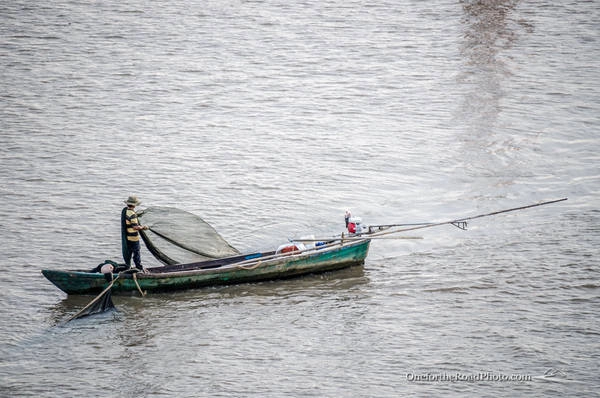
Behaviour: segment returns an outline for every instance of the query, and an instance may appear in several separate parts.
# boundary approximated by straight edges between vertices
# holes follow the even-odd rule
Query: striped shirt
[[[139,232],[133,228],[139,226],[138,217],[134,210],[128,208],[126,212],[125,220],[127,235],[127,240],[133,242],[139,241],[140,237]]]

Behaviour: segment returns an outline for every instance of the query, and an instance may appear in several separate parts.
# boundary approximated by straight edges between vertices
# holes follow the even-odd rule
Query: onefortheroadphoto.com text
[[[442,373],[407,373],[406,375],[407,381],[412,382],[527,382],[532,381],[532,376],[525,374],[507,374],[488,372],[482,372],[469,374],[463,373],[450,373],[444,372]]]

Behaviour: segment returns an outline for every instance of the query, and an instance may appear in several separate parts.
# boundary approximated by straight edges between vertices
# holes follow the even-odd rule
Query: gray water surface
[[[0,287],[0,396],[219,397],[598,396],[600,290],[598,261],[600,238],[600,72],[600,8],[596,2],[499,1],[152,1],[121,2],[3,2],[0,6],[0,233],[3,257]],[[66,320],[89,302],[90,296],[68,297],[43,278],[40,269],[92,268],[106,259],[120,260],[119,211],[130,192],[139,195],[144,206],[174,206],[200,215],[241,251],[273,249],[291,237],[340,233],[347,207],[367,224],[444,221],[568,196],[567,202],[476,220],[464,232],[448,225],[409,233],[422,239],[374,240],[364,266],[292,280],[210,288],[177,293],[113,298],[118,310],[65,324]],[[142,254],[146,266],[160,265],[145,249]]]

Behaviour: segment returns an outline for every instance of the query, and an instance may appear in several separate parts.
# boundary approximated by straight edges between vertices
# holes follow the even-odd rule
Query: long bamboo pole
[[[293,239],[290,241],[303,242],[328,241],[349,241],[365,239],[396,239],[383,236],[393,234],[444,225],[453,224],[462,229],[466,229],[466,222],[474,219],[535,207],[564,201],[569,198],[560,199],[523,206],[501,210],[469,217],[440,222],[405,224],[395,224],[376,226],[371,226],[385,228],[385,231],[379,231],[340,237],[332,237],[320,239]],[[399,239],[421,239],[421,237],[396,237]],[[411,226],[408,228],[390,229],[397,226]]]
[[[565,201],[569,198],[563,198],[555,200],[547,201],[529,205],[506,209],[464,218],[422,225],[390,231],[375,232],[371,236],[380,236],[397,233],[410,231],[444,225],[462,223],[472,220],[476,219],[514,211],[526,209],[534,207],[556,203]]]

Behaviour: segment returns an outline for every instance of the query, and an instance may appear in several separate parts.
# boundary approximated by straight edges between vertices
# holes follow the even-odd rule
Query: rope
[[[143,297],[145,297],[146,294],[147,293],[142,291],[139,284],[137,280],[137,273],[133,273],[132,276],[138,290],[142,296]]]
[[[242,265],[236,265],[237,268],[244,270],[253,270],[257,268],[261,265],[262,265],[262,260],[259,260],[256,264],[252,266],[248,266],[246,267]]]

